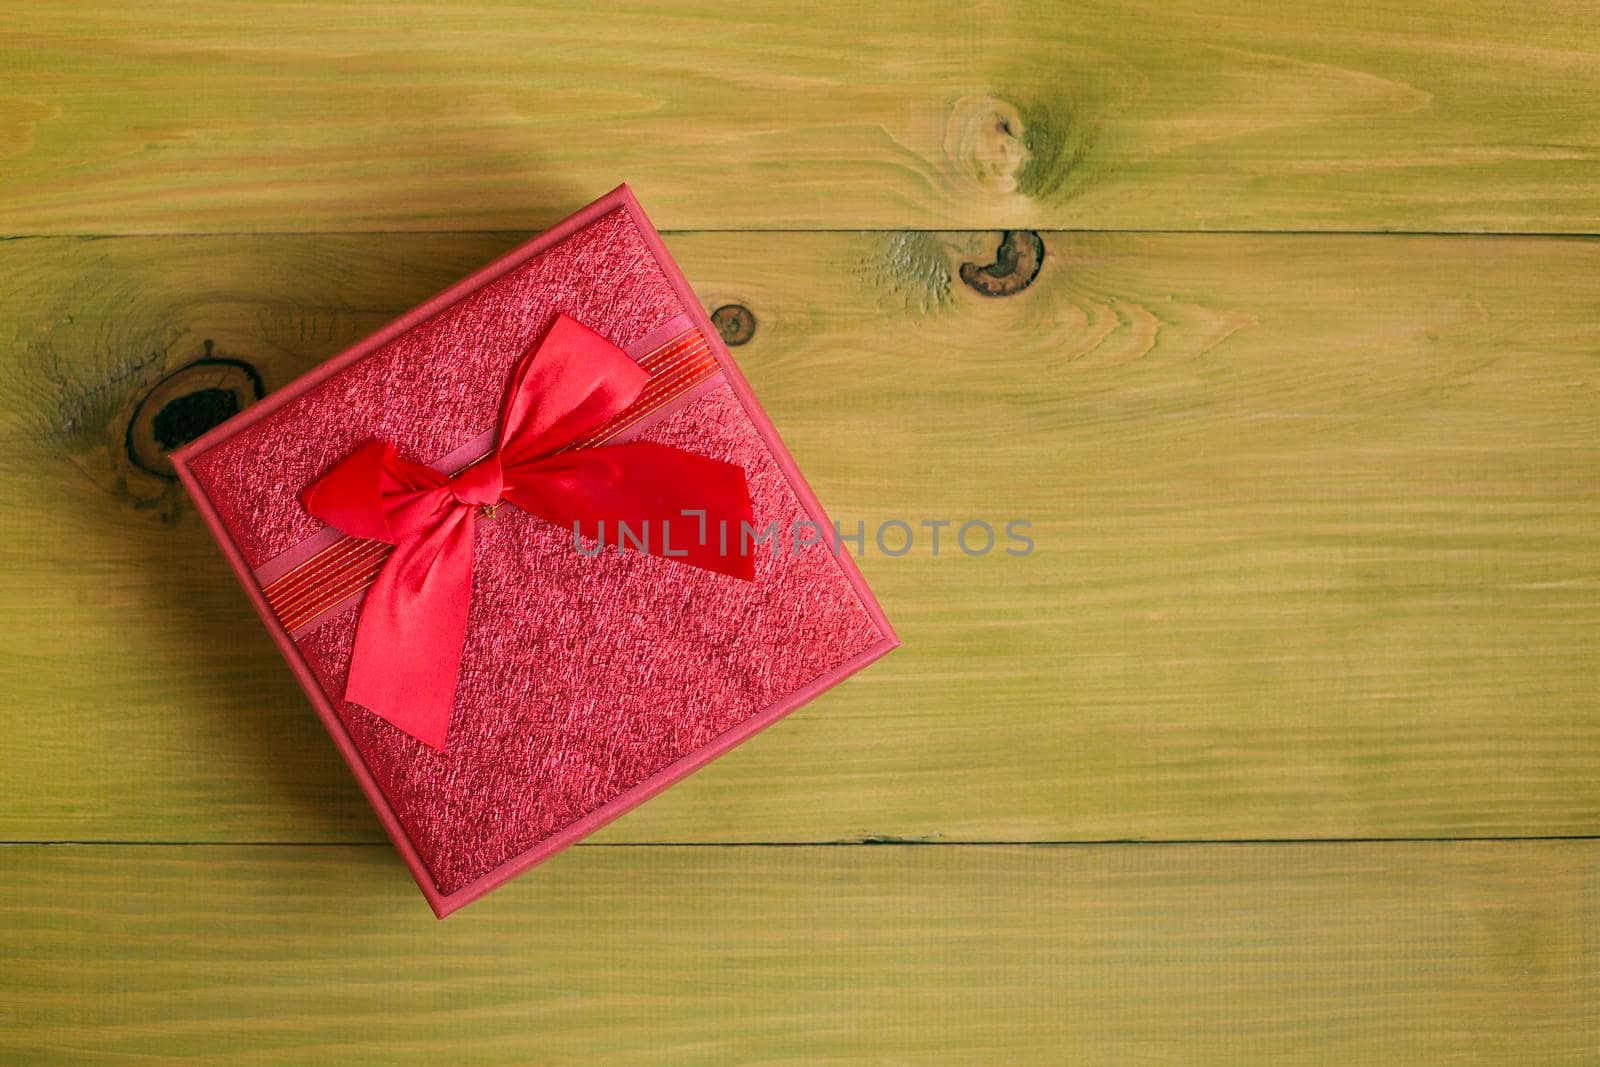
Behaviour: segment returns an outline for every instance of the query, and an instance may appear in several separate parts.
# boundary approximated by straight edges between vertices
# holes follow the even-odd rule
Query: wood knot
[[[1030,153],[1025,140],[1023,118],[1017,107],[1007,101],[985,94],[964,97],[956,101],[946,124],[944,143],[946,155],[965,177],[989,192],[1009,193],[1017,190],[1020,175],[1028,164]]]
[[[1044,246],[1041,236],[1035,231],[1005,231],[1002,235],[993,263],[964,262],[959,269],[960,278],[970,287],[982,295],[994,297],[1013,295],[1029,287],[1040,272],[1044,255]]]
[[[727,304],[719,307],[711,313],[711,322],[720,335],[724,343],[730,347],[744,345],[752,339],[756,328],[756,320],[752,312],[742,304]]]
[[[135,406],[125,434],[127,456],[135,466],[148,473],[166,479],[176,479],[168,454],[171,450],[192,441],[264,396],[263,380],[254,367],[244,361],[210,356],[211,342],[206,342],[207,355],[159,380]]]

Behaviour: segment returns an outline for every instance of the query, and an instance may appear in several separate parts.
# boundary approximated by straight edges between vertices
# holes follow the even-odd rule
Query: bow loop
[[[302,493],[302,502],[309,512],[350,535],[395,544],[428,526],[441,503],[438,496],[448,482],[445,476],[429,467],[400,457],[387,441],[368,441]]]
[[[650,375],[609,341],[566,315],[558,315],[541,341],[525,354],[514,369],[502,409],[497,450],[452,476],[399,456],[387,441],[371,441],[358,448],[304,491],[301,499],[309,512],[350,535],[395,544],[362,606],[344,695],[437,750],[446,744],[469,616],[475,513],[505,499],[523,510],[592,537],[602,535],[605,523],[644,531],[643,551],[746,580],[754,574],[738,533],[751,517],[749,493],[741,467],[662,445],[638,443],[599,448],[570,447],[627,409],[638,397]],[[733,532],[734,545],[702,536],[707,528]]]
[[[498,453],[507,468],[530,462],[582,438],[628,408],[649,380],[649,373],[606,339],[565,314],[559,314],[537,349],[537,358],[524,358],[515,370],[502,407]]]

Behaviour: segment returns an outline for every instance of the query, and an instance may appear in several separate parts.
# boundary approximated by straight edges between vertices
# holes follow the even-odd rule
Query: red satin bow
[[[720,537],[700,535],[726,521],[731,544],[742,547],[739,524],[752,518],[744,472],[735,465],[658,444],[639,442],[558,452],[628,408],[650,375],[613,344],[569,317],[560,314],[543,339],[516,365],[502,411],[498,449],[452,477],[402,457],[384,440],[362,445],[301,494],[307,511],[348,534],[397,546],[368,591],[358,625],[344,699],[360,704],[435,749],[444,749],[457,682],[470,602],[475,517],[502,501],[593,538],[622,520],[635,532],[648,528],[648,550],[682,562],[748,580],[754,575],[749,555],[719,551]]]

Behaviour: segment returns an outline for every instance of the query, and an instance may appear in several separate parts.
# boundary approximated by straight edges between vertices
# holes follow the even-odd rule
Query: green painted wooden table
[[[1600,27],[1588,2],[1241,5],[1237,1],[815,4],[259,3],[0,3],[0,859],[0,1061],[26,1063],[148,1062],[193,1055],[233,1063],[1600,1063],[1600,239]],[[602,833],[443,924],[433,921],[161,460],[160,406],[212,382],[198,358],[226,356],[277,387],[622,179],[636,187],[707,305],[748,308],[754,332],[734,353],[829,509],[846,525],[895,518],[1025,517],[1038,547],[1029,557],[864,553],[860,562],[906,642],[901,651]]]

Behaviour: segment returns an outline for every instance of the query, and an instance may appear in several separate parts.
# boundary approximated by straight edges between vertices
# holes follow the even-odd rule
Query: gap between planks
[[[1600,842],[1600,835],[1500,835],[1496,836],[1159,839],[1107,839],[1072,841],[951,840],[947,841],[878,838],[811,842],[738,841],[700,842],[578,842],[570,847],[596,849],[731,849],[738,848],[799,849],[880,848],[1020,848],[1077,849],[1117,847],[1282,847],[1367,845],[1565,843]],[[185,847],[228,848],[392,848],[390,841],[111,840],[69,839],[0,841],[0,848],[81,847],[136,848]]]
[[[1041,227],[1032,232],[1068,235],[1090,235],[1320,238],[1327,237],[1378,238],[1397,237],[1489,239],[1593,240],[1600,237],[1600,231],[1448,230],[1408,229],[1238,229]],[[132,238],[208,239],[213,238],[327,238],[444,236],[463,237],[529,234],[544,230],[447,228],[439,229],[386,229],[366,231],[319,230],[149,231],[98,233],[28,233],[0,234],[0,241],[99,241]],[[665,228],[658,231],[664,236],[764,234],[781,235],[824,234],[884,234],[907,233],[946,234],[989,234],[1023,227],[892,227],[872,226],[865,227],[689,228]]]

